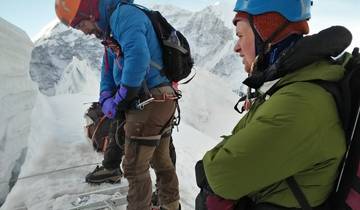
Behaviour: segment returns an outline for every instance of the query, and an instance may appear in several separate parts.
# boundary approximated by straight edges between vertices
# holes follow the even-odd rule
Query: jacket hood
[[[330,80],[334,79],[330,75],[334,72],[320,67],[326,63],[328,64],[332,57],[338,56],[341,53],[350,45],[352,38],[351,32],[343,26],[334,26],[313,35],[301,38],[295,45],[288,48],[283,51],[276,62],[263,71],[259,72],[255,72],[242,83],[248,86],[257,89],[262,86],[265,82],[274,80],[283,77],[288,74],[295,75],[308,74],[304,76],[303,80],[313,80],[315,79]],[[316,66],[317,70],[315,73],[313,70]],[[333,68],[340,68],[336,67]]]
[[[103,0],[99,1],[99,9],[100,17],[98,21],[97,20],[97,24],[101,29],[102,31],[106,32],[110,23],[110,18],[113,11],[115,10],[119,3],[123,2],[124,3],[132,3],[135,1],[133,0]]]

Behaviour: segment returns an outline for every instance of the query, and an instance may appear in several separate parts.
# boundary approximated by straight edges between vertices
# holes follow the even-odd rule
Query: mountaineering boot
[[[162,205],[161,204],[160,210],[181,210],[181,206],[179,202],[180,201],[175,201],[173,202],[168,204]]]
[[[109,183],[113,184],[116,183],[120,183],[122,178],[123,174],[120,168],[112,169],[107,169],[103,167],[105,166],[96,166],[95,170],[87,175],[85,179],[86,179],[86,182],[91,183],[98,184],[105,183]]]
[[[156,204],[152,202],[151,210],[181,210],[181,206],[179,202],[180,201],[176,201],[169,204],[163,205],[160,206],[157,202]],[[153,191],[153,197],[155,193],[156,195],[156,190],[154,193]],[[157,201],[158,203],[158,200]]]
[[[151,210],[167,210],[169,209],[157,206],[153,206],[152,205]],[[179,204],[178,208],[175,210],[181,210],[181,205]]]
[[[158,194],[158,190],[156,189],[152,194],[151,201],[151,205],[155,207],[155,206],[159,206],[160,205],[159,202]]]

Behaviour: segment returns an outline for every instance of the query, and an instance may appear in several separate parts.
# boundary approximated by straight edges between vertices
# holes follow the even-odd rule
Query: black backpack
[[[163,62],[164,66],[162,68],[158,63],[151,62],[151,65],[160,70],[170,81],[177,82],[189,76],[193,67],[194,63],[192,58],[189,44],[187,40],[183,34],[175,29],[171,24],[169,24],[159,11],[153,11],[139,5],[124,3],[123,4],[135,6],[137,8],[143,11],[147,15],[151,22],[153,26],[162,48],[163,54]],[[189,82],[193,77],[186,81],[185,83]]]
[[[343,124],[347,142],[347,151],[344,158],[343,163],[340,167],[339,171],[340,171],[337,184],[334,189],[332,194],[324,206],[327,207],[321,207],[318,209],[345,210],[360,210],[360,128],[360,59],[359,48],[355,48],[352,54],[352,57],[344,55],[340,61],[340,63],[346,63],[345,68],[346,70],[343,79],[338,82],[312,81],[321,86],[333,95],[337,105],[338,112]],[[309,204],[305,196],[293,177],[286,179],[289,186],[300,205],[302,209],[307,210],[313,209]]]

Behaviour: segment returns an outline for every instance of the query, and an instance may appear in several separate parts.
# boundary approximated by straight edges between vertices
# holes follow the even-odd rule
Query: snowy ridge
[[[174,20],[175,17],[179,17],[184,18],[182,17],[188,16],[192,14],[192,12],[184,9],[182,9],[173,5],[169,4],[156,4],[150,8],[153,10],[157,10],[161,12],[162,13],[166,14],[167,18],[172,18],[170,19]],[[174,23],[174,21],[170,21],[172,22],[170,23]]]
[[[0,150],[0,162],[1,168],[0,175],[1,179],[0,190],[0,205],[3,203],[8,192],[14,183],[9,180],[16,179],[19,173],[20,167],[25,157],[27,148],[26,147],[30,130],[30,117],[35,101],[37,93],[35,84],[30,79],[28,72],[30,59],[30,55],[33,45],[31,41],[25,32],[15,26],[0,18],[0,64],[1,68],[0,75],[1,79],[0,86]]]
[[[25,31],[15,26],[4,19],[0,17],[1,30],[1,34],[4,39],[8,39],[11,38],[7,36],[13,36],[19,38],[20,43],[11,43],[11,45],[17,45],[15,44],[22,46],[22,44],[25,44],[25,46],[32,47],[33,44],[32,43]],[[5,46],[5,42],[3,43],[1,43],[4,48]],[[9,49],[11,48],[6,48]],[[10,41],[9,39],[8,41]]]
[[[227,0],[225,1],[219,1],[214,3],[213,5],[209,6],[213,11],[215,15],[224,21],[225,25],[226,26],[231,29],[235,28],[232,22],[232,21],[234,17],[235,13],[230,11],[233,11],[236,0]]]
[[[63,76],[64,71],[68,65],[72,62],[74,56],[81,60],[87,60],[92,70],[99,70],[101,62],[101,56],[103,51],[103,47],[99,41],[93,36],[86,36],[80,32],[67,27],[58,22],[55,26],[45,33],[44,36],[38,39],[32,52],[32,57],[30,65],[30,73],[32,80],[38,82],[40,91],[46,95],[52,96],[56,94],[55,87],[56,85]]]
[[[54,19],[54,20],[49,23],[49,24],[44,27],[43,28],[42,30],[33,37],[34,42],[37,42],[40,38],[44,39],[52,35],[52,31],[55,26],[59,23],[59,20],[58,19]]]
[[[173,25],[186,36],[189,42],[195,62],[199,69],[206,71],[209,71],[225,79],[230,85],[233,90],[240,90],[245,93],[245,89],[242,87],[241,83],[247,76],[243,69],[243,65],[240,58],[234,53],[233,49],[236,42],[236,38],[234,34],[232,23],[233,13],[228,13],[231,4],[227,2],[222,2],[215,5],[209,6],[198,12],[186,12],[183,10],[178,9],[169,11],[168,6],[156,5],[154,9],[159,10],[167,19]]]
[[[63,73],[62,77],[56,85],[56,95],[63,94],[72,94],[79,93],[85,90],[89,90],[89,93],[94,93],[99,92],[99,83],[100,73],[98,70],[97,72],[93,71],[87,61],[88,60],[81,61],[74,56],[72,61],[66,68]]]

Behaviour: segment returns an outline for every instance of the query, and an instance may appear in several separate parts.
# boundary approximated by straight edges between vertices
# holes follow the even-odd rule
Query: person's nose
[[[233,50],[235,51],[233,52],[240,53],[241,49],[239,42],[238,40],[235,45]]]

